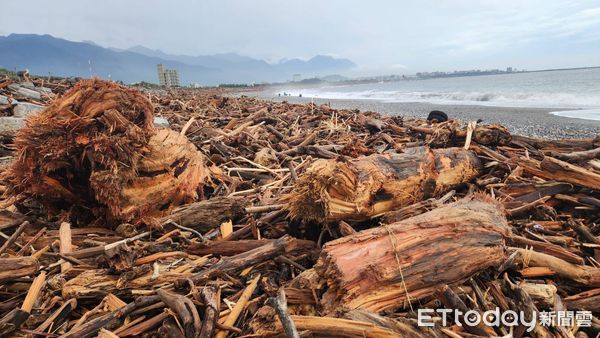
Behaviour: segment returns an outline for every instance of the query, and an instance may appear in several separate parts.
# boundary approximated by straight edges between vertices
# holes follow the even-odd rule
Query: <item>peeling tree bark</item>
[[[298,181],[292,193],[287,196],[288,204],[286,208],[292,218],[316,221],[365,220],[389,211],[432,197],[442,194],[458,184],[467,182],[478,176],[481,165],[476,155],[470,151],[461,148],[431,149],[424,147],[410,148],[406,153],[389,155],[372,155],[347,162],[341,162],[334,160],[317,160]]]
[[[39,268],[39,264],[37,259],[29,257],[18,257],[16,258],[0,258],[0,283],[4,283],[21,277],[33,275],[37,272]]]
[[[475,200],[462,200],[426,213],[392,224],[367,230],[329,242],[324,247],[315,270],[327,281],[328,289],[323,296],[322,303],[326,312],[331,312],[340,307],[355,309],[359,308],[376,312],[397,309],[408,303],[430,295],[440,286],[460,282],[487,268],[500,266],[505,259],[505,238],[511,234],[500,206],[494,203]]]

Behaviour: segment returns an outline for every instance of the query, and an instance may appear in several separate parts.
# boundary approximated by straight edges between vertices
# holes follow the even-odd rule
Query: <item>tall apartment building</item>
[[[166,69],[162,64],[158,64],[157,67],[157,71],[159,80],[159,84],[162,86],[171,87],[176,87],[180,86],[179,76],[177,70],[173,69]]]

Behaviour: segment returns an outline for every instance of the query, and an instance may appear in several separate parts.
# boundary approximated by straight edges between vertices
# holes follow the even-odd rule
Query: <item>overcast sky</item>
[[[320,53],[348,58],[358,64],[363,73],[412,73],[419,71],[512,67],[532,69],[589,66],[600,66],[600,1],[533,0],[529,1],[495,0],[348,1],[306,0],[285,1],[211,0],[191,1],[119,0],[86,1],[80,0],[3,1],[0,13],[0,35],[15,33],[49,34],[75,41],[90,40],[100,45],[121,48],[142,45],[170,53],[194,55],[232,52],[273,61],[286,57],[310,57]]]

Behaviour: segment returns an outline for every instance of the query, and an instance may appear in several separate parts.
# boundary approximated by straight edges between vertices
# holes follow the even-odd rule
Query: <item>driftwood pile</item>
[[[0,178],[0,336],[71,337],[159,336],[164,337],[288,336],[339,337],[473,337],[477,336],[598,337],[600,330],[600,138],[550,141],[511,135],[503,126],[453,121],[431,124],[424,120],[319,106],[266,101],[209,90],[139,91],[99,80],[85,80],[73,86],[33,80],[34,86],[52,88],[47,98],[36,103],[46,108],[30,116],[19,132],[3,134]],[[493,309],[522,311],[529,320],[542,311],[589,310],[589,325],[574,320],[566,325],[545,326],[538,322],[530,333],[525,326],[467,326],[463,317],[450,318],[446,326],[436,314],[432,328],[417,325],[418,310],[439,308],[484,312]],[[0,95],[13,99],[18,83],[8,79],[0,83]],[[169,127],[156,127],[156,117],[168,119]],[[15,105],[0,106],[9,118]]]

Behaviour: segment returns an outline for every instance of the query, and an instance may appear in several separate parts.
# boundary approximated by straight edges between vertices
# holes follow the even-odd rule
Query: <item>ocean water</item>
[[[334,85],[319,87],[302,88],[292,87],[278,90],[274,95],[285,92],[295,96],[329,99],[374,100],[389,102],[425,102],[437,104],[480,105],[504,107],[520,107],[553,108],[552,114],[567,117],[594,120],[600,120],[600,68],[553,71],[445,78],[350,85]]]

